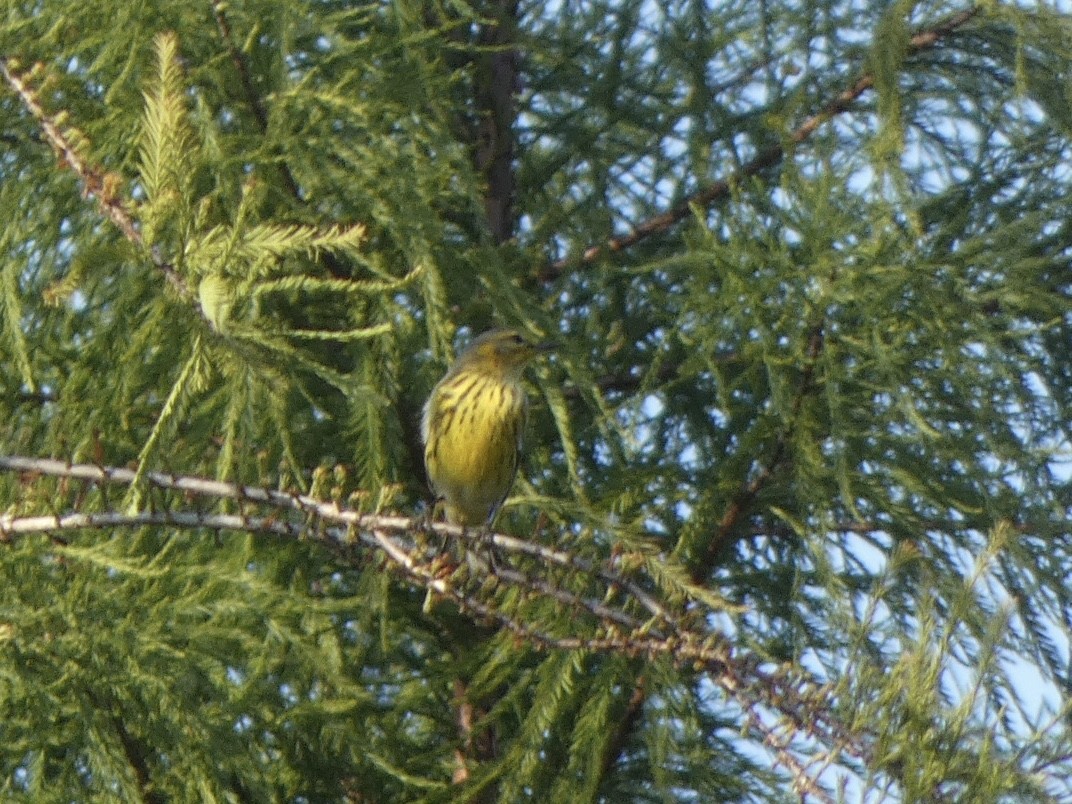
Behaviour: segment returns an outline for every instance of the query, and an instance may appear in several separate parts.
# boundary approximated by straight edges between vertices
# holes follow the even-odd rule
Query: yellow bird
[[[515,331],[501,329],[487,332],[476,338],[461,354],[448,372],[433,389],[424,407],[422,425],[425,464],[430,484],[437,497],[443,499],[448,522],[464,526],[483,526],[491,523],[510,490],[517,471],[527,408],[527,397],[521,382],[522,371],[537,354],[550,348],[551,344],[532,344]]]

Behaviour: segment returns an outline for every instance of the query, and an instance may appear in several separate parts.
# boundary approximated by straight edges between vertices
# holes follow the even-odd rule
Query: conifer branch
[[[782,162],[791,148],[809,139],[821,125],[849,110],[855,101],[874,86],[875,76],[865,71],[849,86],[808,117],[789,133],[784,142],[766,147],[731,175],[699,189],[665,212],[653,216],[639,223],[628,233],[586,248],[579,257],[566,257],[544,267],[538,275],[539,280],[545,282],[553,280],[572,267],[594,263],[607,254],[624,250],[652,236],[666,231],[692,214],[694,208],[705,208],[728,197],[733,189],[747,179],[760,174]],[[966,24],[982,10],[980,6],[973,6],[913,35],[909,40],[908,53],[913,54],[928,49]]]
[[[269,114],[262,97],[256,90],[247,59],[245,55],[235,42],[230,22],[226,14],[226,3],[221,0],[211,0],[212,13],[217,25],[217,29],[230,57],[241,86],[244,97],[262,134],[267,134],[269,127]],[[279,174],[289,195],[299,202],[303,199],[298,183],[288,165],[280,160],[278,167]]]
[[[63,127],[63,115],[49,115],[40,104],[38,94],[31,84],[40,68],[36,67],[25,73],[20,73],[10,59],[0,57],[0,75],[13,90],[38,124],[46,141],[53,147],[62,165],[72,170],[81,182],[84,196],[95,198],[102,214],[114,224],[128,241],[143,250],[144,242],[137,223],[119,194],[120,178],[93,165],[81,153],[80,141],[84,138],[80,133]],[[154,265],[183,297],[189,297],[191,293],[173,266],[152,252],[150,257]]]
[[[477,540],[485,538],[456,525],[444,523],[427,523],[407,517],[364,514],[306,495],[153,471],[142,474],[132,469],[84,464],[68,464],[59,460],[0,455],[0,471],[17,471],[29,476],[36,474],[63,477],[97,483],[103,482],[127,486],[140,482],[157,489],[179,491],[188,495],[212,497],[289,510],[357,528],[375,528],[394,533],[409,532],[426,527],[445,537]],[[616,571],[598,566],[585,558],[557,549],[504,534],[492,534],[487,538],[500,550],[538,559],[549,565],[575,569],[581,573],[599,578],[611,589],[620,588],[632,597],[654,617],[666,623],[674,622],[667,610],[639,586]],[[205,527],[232,527],[231,523]],[[185,526],[198,527],[197,523],[189,522]]]
[[[268,134],[270,122],[269,112],[262,96],[256,89],[246,54],[236,44],[230,21],[226,13],[227,4],[221,0],[210,0],[213,16],[217,26],[217,30],[226,48],[239,80],[244,98],[251,110],[261,135]],[[283,158],[277,161],[277,169],[287,194],[296,202],[304,204],[306,200],[294,173]],[[324,251],[317,255],[333,277],[341,280],[350,276],[352,272],[334,252]]]
[[[612,736],[608,743],[604,753],[600,769],[601,775],[606,776],[618,762],[626,748],[633,731],[638,724],[648,697],[647,692],[647,677],[642,673],[637,678],[625,709],[618,719]]]
[[[536,558],[553,566],[573,568],[603,582],[602,597],[577,593],[544,577],[537,577],[512,566],[492,567],[480,583],[464,578],[457,582],[449,558],[428,549],[422,536],[429,532],[482,542],[490,537],[447,524],[428,524],[410,517],[362,513],[304,495],[199,478],[148,472],[141,477],[133,470],[15,456],[0,456],[0,471],[19,472],[25,484],[42,475],[90,482],[128,485],[138,480],[158,489],[240,502],[243,508],[260,505],[304,515],[299,520],[274,513],[210,513],[186,510],[84,513],[76,512],[21,516],[10,514],[0,516],[0,543],[31,534],[54,534],[90,529],[160,526],[259,533],[289,540],[312,539],[323,543],[348,562],[367,563],[368,555],[354,556],[354,547],[371,548],[388,559],[386,567],[476,617],[497,624],[538,649],[614,653],[651,659],[665,658],[704,673],[745,709],[761,704],[776,712],[788,734],[818,735],[853,746],[856,756],[866,756],[866,739],[835,720],[825,687],[814,684],[801,671],[787,667],[766,669],[758,657],[736,654],[729,642],[717,632],[689,627],[668,613],[670,609],[633,581],[578,556],[501,534],[492,534],[492,543],[505,552]],[[501,585],[522,591],[521,601],[545,599],[568,611],[585,611],[599,626],[590,635],[565,635],[538,628],[516,615],[517,599],[506,610],[497,603],[494,588]],[[626,603],[611,606],[605,593],[613,588],[626,594]],[[630,611],[636,606],[652,616],[645,622]],[[316,521],[336,523],[325,527]]]
[[[306,535],[306,529],[298,524],[282,522],[271,517],[257,517],[228,514],[215,514],[187,511],[149,511],[129,513],[110,511],[99,513],[74,513],[19,517],[10,515],[0,515],[0,542],[11,543],[15,537],[37,534],[54,534],[89,529],[132,528],[150,526],[169,526],[182,528],[242,531],[298,539]]]
[[[705,583],[717,557],[730,541],[740,519],[785,459],[791,435],[804,399],[812,389],[815,363],[821,351],[824,340],[824,325],[821,320],[811,331],[807,348],[807,358],[802,375],[802,381],[793,402],[789,421],[779,434],[770,456],[756,475],[742,486],[738,492],[731,500],[718,524],[701,560],[689,570],[692,580],[697,586]],[[626,715],[620,722],[615,742],[618,747],[615,752],[609,752],[605,763],[605,769],[614,763],[627,742],[628,730],[635,723],[646,694],[643,685],[638,682],[634,689]],[[794,772],[798,779],[808,779],[807,774],[797,774],[795,762],[791,757],[783,758],[783,764]],[[746,701],[740,701],[745,708],[750,709]]]
[[[801,375],[800,385],[794,396],[786,423],[780,430],[768,457],[761,463],[759,471],[749,480],[745,482],[731,499],[706,547],[703,557],[691,571],[694,582],[703,583],[725,546],[731,543],[738,524],[756,498],[773,478],[776,472],[788,458],[789,445],[798,421],[800,411],[805,399],[813,391],[815,365],[823,347],[825,322],[821,319],[811,330],[805,352],[805,360]]]
[[[466,591],[464,586],[442,576],[445,566],[439,554],[430,559],[417,555],[420,548],[406,545],[390,531],[408,531],[421,528],[421,521],[411,518],[357,514],[358,519],[366,528],[355,537],[368,546],[378,548],[405,574],[433,592],[486,619],[493,620],[544,647],[557,649],[614,650],[636,655],[669,655],[680,662],[700,662],[714,666],[723,661],[726,651],[715,651],[708,637],[703,638],[685,631],[676,636],[669,635],[622,611],[527,576],[517,571],[500,568],[490,572],[499,580],[533,590],[573,609],[585,609],[612,629],[609,636],[593,638],[558,637],[532,629]],[[167,526],[189,529],[229,530],[264,534],[291,539],[313,539],[345,553],[355,543],[352,531],[342,528],[312,529],[307,524],[283,521],[277,517],[183,511],[147,511],[130,513],[108,511],[99,513],[71,513],[28,516],[0,515],[0,542],[11,543],[17,537],[39,534],[55,534],[81,530]],[[626,628],[639,637],[623,636],[617,628]]]
[[[134,776],[143,804],[165,804],[166,799],[153,788],[150,764],[153,749],[142,740],[132,735],[123,719],[116,711],[116,707],[109,702],[101,699],[93,689],[86,689],[85,694],[94,706],[114,731],[125,758]]]
[[[747,707],[746,714],[754,729],[762,735],[764,744],[775,753],[778,762],[790,772],[794,780],[793,787],[794,792],[802,797],[806,794],[814,797],[825,804],[834,804],[835,799],[818,786],[817,774],[811,773],[796,758],[791,751],[792,735],[781,734],[773,727],[766,723],[753,707]]]

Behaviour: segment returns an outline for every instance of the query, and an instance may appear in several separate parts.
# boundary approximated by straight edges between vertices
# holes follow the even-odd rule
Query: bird
[[[533,343],[513,329],[495,329],[479,335],[461,353],[453,365],[433,389],[424,406],[421,427],[426,472],[433,492],[443,502],[447,522],[465,527],[489,527],[513,485],[518,468],[528,405],[527,395],[522,385],[524,368],[539,354],[554,347],[549,343]]]

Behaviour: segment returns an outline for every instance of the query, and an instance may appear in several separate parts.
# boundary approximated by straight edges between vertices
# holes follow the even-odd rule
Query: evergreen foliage
[[[10,801],[1072,801],[1070,422],[1072,418],[1072,97],[1072,13],[1062,7],[944,2],[777,4],[659,0],[411,2],[4,0],[0,28],[0,500],[0,795]],[[484,578],[456,560],[459,528],[431,526],[418,431],[420,406],[460,344],[496,324],[560,342],[557,354],[530,372],[533,406],[520,478],[496,526],[497,558]]]

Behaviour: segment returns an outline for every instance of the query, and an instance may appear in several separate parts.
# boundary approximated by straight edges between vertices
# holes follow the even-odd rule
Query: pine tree
[[[8,2],[0,26],[0,212],[0,495],[0,791],[10,801],[1072,801],[1069,671],[1072,612],[1068,421],[1072,420],[1071,17],[1065,9],[1009,3],[824,3],[812,5],[609,0],[557,4],[263,0]],[[528,373],[533,403],[520,477],[491,535],[435,523],[421,461],[420,406],[460,345],[493,325],[559,341],[557,353]],[[496,559],[481,571],[457,560],[459,540],[492,541]]]

